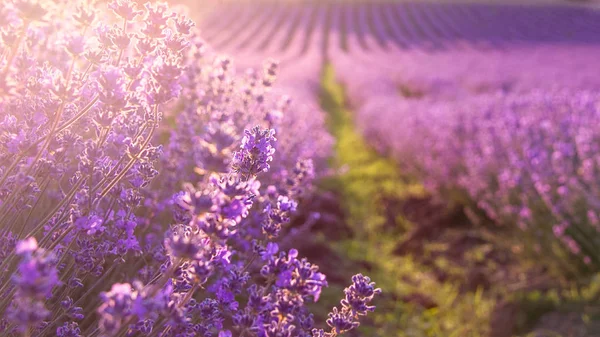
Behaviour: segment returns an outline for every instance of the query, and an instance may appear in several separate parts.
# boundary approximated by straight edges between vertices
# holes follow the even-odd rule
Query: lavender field
[[[0,0],[0,337],[192,337],[334,337],[338,336],[461,337],[600,337],[600,5],[594,1],[542,0],[529,1],[421,0],[175,0],[166,2],[130,0]]]

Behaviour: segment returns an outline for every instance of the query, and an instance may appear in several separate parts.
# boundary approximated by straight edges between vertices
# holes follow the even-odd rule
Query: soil
[[[428,198],[413,198],[405,200],[383,200],[387,207],[386,216],[388,220],[386,227],[393,227],[397,215],[401,214],[414,225],[395,249],[395,255],[411,255],[421,263],[433,269],[435,277],[441,282],[451,281],[460,283],[462,292],[472,292],[479,288],[488,289],[502,289],[509,293],[513,291],[532,290],[543,290],[552,288],[552,281],[543,268],[525,270],[509,249],[495,244],[482,235],[482,224],[475,225],[461,208],[452,208]],[[340,270],[339,266],[349,264],[329,248],[326,242],[354,237],[352,230],[344,220],[344,213],[335,193],[326,192],[305,201],[304,209],[317,210],[322,215],[315,221],[310,230],[313,236],[317,233],[326,237],[326,241],[301,240],[300,252],[310,260],[320,265],[324,271]],[[547,337],[555,336],[572,337],[600,335],[590,334],[579,313],[569,313],[549,312],[541,317],[528,336]],[[518,304],[499,298],[491,318],[490,328],[491,332],[490,337],[513,337],[522,311]],[[412,293],[397,300],[416,304],[428,309],[436,307],[435,299],[421,293]],[[451,275],[444,269],[437,267],[434,261],[441,256],[464,271],[463,276]],[[347,282],[347,275],[343,271],[338,274],[328,272],[328,282],[342,285]],[[300,217],[293,222],[292,228],[299,228],[307,221],[307,217]],[[428,251],[427,247],[432,245],[443,246],[445,249]],[[472,254],[476,251],[480,252],[479,259],[473,260]],[[369,270],[368,265],[360,266]]]

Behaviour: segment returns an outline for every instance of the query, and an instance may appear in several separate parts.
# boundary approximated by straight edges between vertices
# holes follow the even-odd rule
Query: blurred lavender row
[[[445,199],[453,199],[482,212],[499,225],[520,227],[535,245],[531,250],[563,261],[563,267],[574,271],[573,256],[582,269],[597,269],[600,265],[597,248],[600,238],[598,220],[600,210],[598,184],[598,142],[597,138],[599,70],[594,60],[600,53],[600,46],[595,39],[596,26],[585,19],[598,15],[593,10],[569,7],[523,7],[509,15],[511,6],[498,5],[479,15],[472,11],[473,18],[487,29],[478,30],[479,38],[452,39],[431,33],[431,48],[409,49],[394,46],[392,51],[377,47],[364,52],[364,43],[377,46],[377,35],[347,36],[347,49],[330,47],[330,58],[340,81],[346,86],[348,97],[356,113],[356,124],[379,151],[394,156],[408,172],[417,175],[431,192]],[[532,27],[518,26],[517,21],[528,16]],[[449,34],[451,27],[438,21],[439,31]],[[463,9],[471,5],[456,5],[455,9]],[[395,37],[403,36],[401,31],[396,31]]]
[[[599,43],[600,12],[587,6],[533,1],[527,3],[509,2],[421,1],[312,1],[261,0],[253,2],[210,0],[205,2],[204,7],[210,9],[199,26],[208,40],[218,48],[266,54],[281,52],[301,54],[308,52],[307,44],[315,35],[332,33],[338,36],[334,39],[328,38],[328,43],[317,47],[323,51],[340,46],[346,47],[347,41],[351,36],[356,37],[359,43],[355,50],[362,53],[382,49],[392,53],[396,49],[438,53],[458,49],[497,49],[544,43],[569,45],[573,44],[592,45]],[[334,25],[334,21],[340,21],[341,25]]]

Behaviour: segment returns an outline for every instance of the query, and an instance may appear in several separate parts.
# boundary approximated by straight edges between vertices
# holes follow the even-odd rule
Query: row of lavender
[[[273,0],[256,3],[208,1],[205,7],[211,7],[201,28],[209,41],[220,48],[266,54],[284,52],[297,55],[307,53],[311,42],[317,34],[332,32],[338,33],[338,37],[316,47],[323,51],[347,44],[348,37],[355,37],[358,41],[355,51],[361,52],[383,49],[389,52],[395,49],[441,51],[458,49],[505,48],[510,46],[534,43],[567,43],[594,44],[600,42],[599,13],[594,11],[572,6],[526,6],[496,3],[483,4],[471,3],[403,2],[386,1],[378,2],[344,2],[334,1],[290,2]],[[341,21],[339,26],[332,25],[333,21]]]
[[[600,54],[600,46],[573,42],[567,45],[552,43],[539,43],[504,49],[469,49],[433,53],[413,51],[392,55],[376,51],[358,56],[339,50],[332,52],[332,63],[345,86],[356,113],[357,125],[377,148],[396,157],[409,171],[418,175],[432,192],[446,197],[453,196],[482,211],[498,224],[509,226],[518,225],[536,243],[532,249],[539,252],[557,254],[568,261],[574,254],[584,265],[597,270],[600,265],[600,189],[600,140],[597,136],[600,119],[600,102],[598,94],[600,73],[594,61]]]
[[[313,178],[322,171],[331,141],[319,118],[307,118],[319,113],[274,92],[273,87],[278,64],[269,61],[262,70],[236,74],[232,60],[217,55],[202,42],[183,8],[172,9],[161,3],[137,7],[134,1],[114,0],[107,5],[102,1],[51,1],[15,0],[0,8],[0,177],[0,331],[3,336],[335,336],[358,326],[358,318],[375,308],[368,304],[379,291],[367,277],[355,275],[339,306],[328,315],[328,330],[317,329],[305,303],[318,300],[322,287],[327,285],[324,274],[290,247],[286,247],[295,232],[285,226],[303,198],[310,192]]]

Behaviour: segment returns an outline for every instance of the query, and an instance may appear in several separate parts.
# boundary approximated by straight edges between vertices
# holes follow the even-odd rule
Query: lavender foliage
[[[599,211],[596,169],[597,141],[593,136],[598,115],[596,71],[589,60],[597,55],[599,47],[576,44],[569,48],[551,44],[534,44],[526,46],[514,46],[508,50],[454,50],[438,53],[401,52],[397,56],[409,68],[390,77],[390,69],[383,63],[358,72],[356,60],[339,50],[335,53],[335,66],[340,80],[346,85],[361,131],[377,149],[398,159],[409,173],[417,176],[434,196],[459,202],[472,211],[501,226],[516,226],[523,230],[524,248],[531,253],[552,257],[564,271],[597,270],[599,266],[597,245],[600,239],[597,215]],[[569,50],[580,50],[576,57]]]
[[[305,304],[317,300],[327,282],[317,266],[298,256],[298,251],[279,252],[278,242],[298,205],[312,190],[312,183],[323,167],[327,143],[302,141],[316,135],[328,140],[324,128],[293,127],[306,111],[272,92],[278,65],[269,60],[263,70],[237,74],[230,58],[217,55],[202,41],[183,8],[171,8],[165,3],[140,3],[128,0],[98,1],[55,1],[15,0],[0,9],[0,215],[0,326],[5,336],[311,336],[315,323]],[[369,302],[373,296],[358,288],[359,277],[346,293],[347,300],[343,310],[354,321],[372,306],[360,306],[357,301]]]

